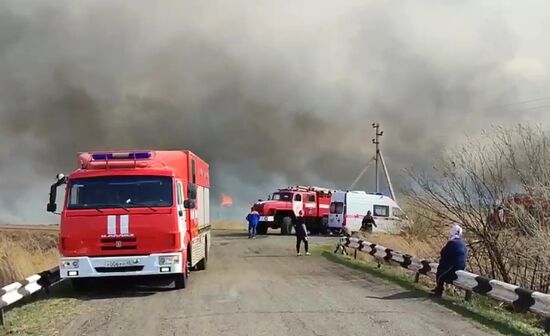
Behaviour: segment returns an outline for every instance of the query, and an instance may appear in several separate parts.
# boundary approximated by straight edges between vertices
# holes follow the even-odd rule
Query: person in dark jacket
[[[247,215],[246,219],[248,222],[248,231],[249,235],[248,238],[254,238],[256,235],[256,230],[260,217],[259,213],[252,208],[251,207],[251,212]]]
[[[467,248],[463,238],[463,229],[457,224],[453,224],[450,231],[450,239],[440,252],[440,260],[436,275],[436,280],[437,284],[435,289],[432,291],[434,296],[441,297],[443,293],[445,283],[451,283],[458,278],[457,277],[455,272],[459,270],[463,270],[466,268],[467,254]]]
[[[373,227],[377,227],[377,226],[371,213],[371,211],[368,211],[366,215],[364,217],[362,221],[361,231],[365,231],[369,233],[372,233]]]
[[[296,251],[298,256],[299,256],[301,255],[300,250],[300,246],[302,241],[304,243],[305,253],[308,257],[310,254],[308,251],[308,238],[307,229],[303,215],[303,211],[300,211],[299,214],[296,219],[295,231],[296,233]]]

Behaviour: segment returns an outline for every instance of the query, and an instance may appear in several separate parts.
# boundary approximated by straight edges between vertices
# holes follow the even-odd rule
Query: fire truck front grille
[[[124,250],[133,250],[137,249],[137,239],[134,237],[102,237],[101,240],[101,249],[105,251]]]
[[[107,246],[102,246],[101,249],[106,251],[121,250],[133,250],[137,249],[137,245],[123,245],[119,247],[118,247],[115,245],[111,245]]]
[[[134,236],[130,237],[102,237],[101,240],[102,243],[115,243],[116,241],[127,242],[135,242],[137,241],[136,237],[132,237]]]
[[[143,266],[126,266],[122,267],[96,267],[95,270],[100,273],[106,273],[125,272],[133,272],[140,271],[145,267]]]

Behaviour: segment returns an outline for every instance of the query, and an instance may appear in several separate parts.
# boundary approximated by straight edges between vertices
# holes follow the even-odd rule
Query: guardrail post
[[[357,259],[357,249],[354,249],[354,259]]]
[[[470,301],[472,297],[472,291],[470,290],[466,290],[465,293],[465,301]]]
[[[0,309],[0,327],[4,327],[6,323],[6,321],[4,313],[4,309]]]
[[[546,333],[550,333],[550,319],[548,316],[546,319],[545,317],[544,324],[544,329]]]
[[[418,272],[415,273],[414,282],[417,283],[419,282],[420,273]]]

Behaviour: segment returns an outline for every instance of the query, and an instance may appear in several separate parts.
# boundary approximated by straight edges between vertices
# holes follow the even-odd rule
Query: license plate
[[[132,260],[122,260],[120,261],[108,261],[105,263],[105,267],[111,268],[120,267],[133,266],[134,264]]]

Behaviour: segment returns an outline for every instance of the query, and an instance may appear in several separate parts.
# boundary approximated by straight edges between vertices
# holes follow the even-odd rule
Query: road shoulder
[[[477,296],[470,302],[466,302],[463,298],[456,296],[446,296],[442,299],[432,298],[429,294],[429,289],[421,284],[416,284],[412,281],[413,274],[394,266],[388,265],[379,265],[373,260],[366,259],[360,260],[352,257],[334,253],[334,246],[322,245],[315,247],[315,253],[321,255],[331,261],[351,269],[357,272],[364,273],[377,277],[387,283],[395,285],[407,290],[412,295],[416,295],[432,301],[433,303],[446,308],[463,317],[471,321],[479,328],[487,332],[496,333],[507,335],[528,336],[533,336],[544,335],[544,331],[538,327],[539,321],[535,318],[526,317],[525,315],[514,314],[495,306],[495,304],[486,298]]]

